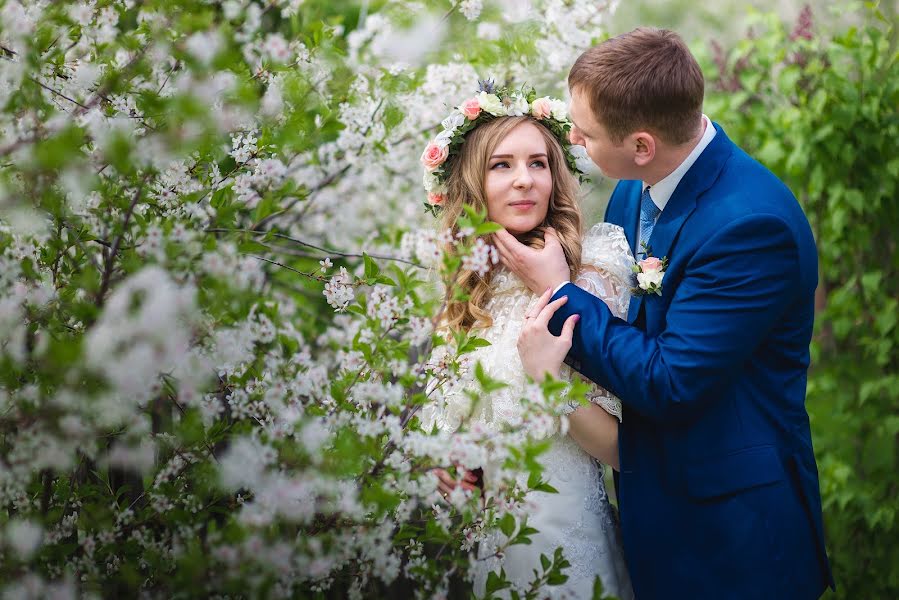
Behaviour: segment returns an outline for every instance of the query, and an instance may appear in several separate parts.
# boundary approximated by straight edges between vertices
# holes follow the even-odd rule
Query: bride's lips
[[[526,200],[522,200],[509,203],[509,206],[515,209],[522,211],[528,210],[536,205],[536,201]]]

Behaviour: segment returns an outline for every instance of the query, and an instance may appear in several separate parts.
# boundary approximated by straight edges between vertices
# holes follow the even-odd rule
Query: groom
[[[619,434],[620,474],[619,489],[624,547],[637,598],[641,600],[684,598],[715,599],[737,598],[812,599],[834,584],[825,549],[817,471],[804,403],[817,278],[816,246],[808,222],[793,195],[775,176],[732,143],[721,128],[702,114],[704,84],[701,69],[681,39],[670,31],[641,28],[586,50],[570,71],[572,142],[583,146],[606,175],[620,179],[608,206],[605,220],[623,227],[637,260],[648,258],[625,320],[615,318],[602,301],[570,283],[562,248],[550,234],[542,251],[523,246],[504,230],[495,236],[502,258],[536,293],[547,291],[526,322],[518,348],[529,375],[539,378],[558,369],[551,356],[563,356],[584,375],[616,394],[625,406]],[[663,265],[659,294],[650,284],[659,277]]]

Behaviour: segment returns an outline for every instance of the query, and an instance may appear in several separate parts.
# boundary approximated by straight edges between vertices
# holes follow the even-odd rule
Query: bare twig
[[[161,92],[169,80],[171,75],[175,70],[179,68],[181,64],[180,60],[176,60],[175,64],[171,68],[167,74],[164,80],[157,91],[157,95]]]
[[[175,397],[169,394],[165,394],[172,402],[182,415],[186,414],[185,410]],[[209,453],[210,457],[217,463],[219,463],[219,461],[215,455],[215,453],[213,449],[205,439],[201,442]]]
[[[338,256],[344,258],[363,258],[363,254],[349,253],[323,248],[287,235],[270,231],[257,231],[245,229],[211,228],[204,230],[209,233],[247,233],[253,235],[270,235],[278,238],[287,240],[300,245],[323,253],[329,256]],[[397,257],[393,257],[384,255],[367,254],[370,258],[397,262],[423,269],[428,268],[418,263]]]
[[[4,146],[0,147],[0,157],[8,155],[21,147],[35,142],[41,139],[39,135],[33,134],[25,138],[21,138]]]
[[[318,184],[310,193],[305,196],[307,203],[312,195],[331,184],[338,178],[343,176],[349,169],[352,165],[348,164]],[[259,229],[273,220],[273,219],[286,213],[302,199],[305,198],[298,197],[291,202],[281,210],[269,215],[253,225],[252,229]],[[371,131],[375,117],[384,105],[384,99],[382,98],[373,111],[370,118],[372,123],[363,131],[363,137]],[[357,155],[366,146],[364,141],[357,150]]]
[[[106,253],[105,267],[103,273],[100,289],[96,298],[96,305],[101,308],[105,300],[105,296],[108,290],[115,260],[117,256],[122,240],[127,232],[131,217],[136,206],[141,198],[148,176],[145,176],[141,182],[126,212],[124,221],[121,232],[114,241],[111,248]]]
[[[89,107],[72,98],[71,98],[49,86],[37,79],[29,76],[29,80],[37,84],[41,87],[57,96],[58,96],[80,107],[85,110],[89,110]]]
[[[75,233],[74,241],[85,256],[98,271],[102,271],[102,267],[87,250],[81,241],[81,234],[80,230],[76,230],[73,226],[64,221],[63,220],[63,225],[71,232]]]
[[[291,210],[296,204],[302,200],[306,200],[308,202],[311,196],[325,188],[344,175],[349,169],[351,165],[348,164],[337,171],[328,176],[307,193],[305,196],[299,197],[287,204],[284,208],[261,219],[250,228],[254,230],[259,230],[273,220]]]
[[[248,255],[254,258],[272,264],[276,265],[306,277],[317,281],[324,282],[328,280],[326,277],[321,276],[311,273],[304,272],[279,262],[255,255]]]
[[[97,90],[87,103],[81,103],[49,87],[33,77],[28,77],[34,82],[51,92],[73,103],[78,107],[71,115],[78,117],[103,101],[109,102],[107,95],[111,87],[109,82]],[[27,137],[19,139],[0,148],[0,157],[5,156],[23,146],[39,141],[42,137],[36,133]],[[145,46],[121,69],[120,74],[126,74],[142,58],[149,46]],[[141,118],[141,124],[150,129],[156,129]],[[4,47],[0,47],[0,51],[15,54],[15,52]],[[51,134],[57,132],[52,130]],[[10,59],[8,55],[4,57]]]

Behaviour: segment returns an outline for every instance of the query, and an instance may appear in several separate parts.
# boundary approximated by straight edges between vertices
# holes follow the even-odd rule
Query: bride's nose
[[[518,169],[513,182],[513,186],[515,189],[524,190],[530,189],[533,185],[533,178],[527,168],[523,167]]]

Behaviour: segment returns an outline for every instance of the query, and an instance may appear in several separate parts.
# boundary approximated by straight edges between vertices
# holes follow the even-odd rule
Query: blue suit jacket
[[[669,259],[661,294],[633,298],[627,321],[615,318],[601,300],[569,283],[555,295],[570,298],[551,320],[550,329],[557,336],[566,317],[580,314],[568,360],[584,375],[616,394],[625,408],[619,431],[620,474],[619,487],[624,551],[639,600],[686,598],[817,598],[833,580],[825,550],[817,469],[804,402],[817,277],[816,246],[808,222],[792,193],[774,175],[733,144],[716,123],[717,134],[678,185],[656,225],[649,242],[653,256]],[[634,251],[639,215],[640,181],[621,181],[615,189],[605,219],[623,227]]]

